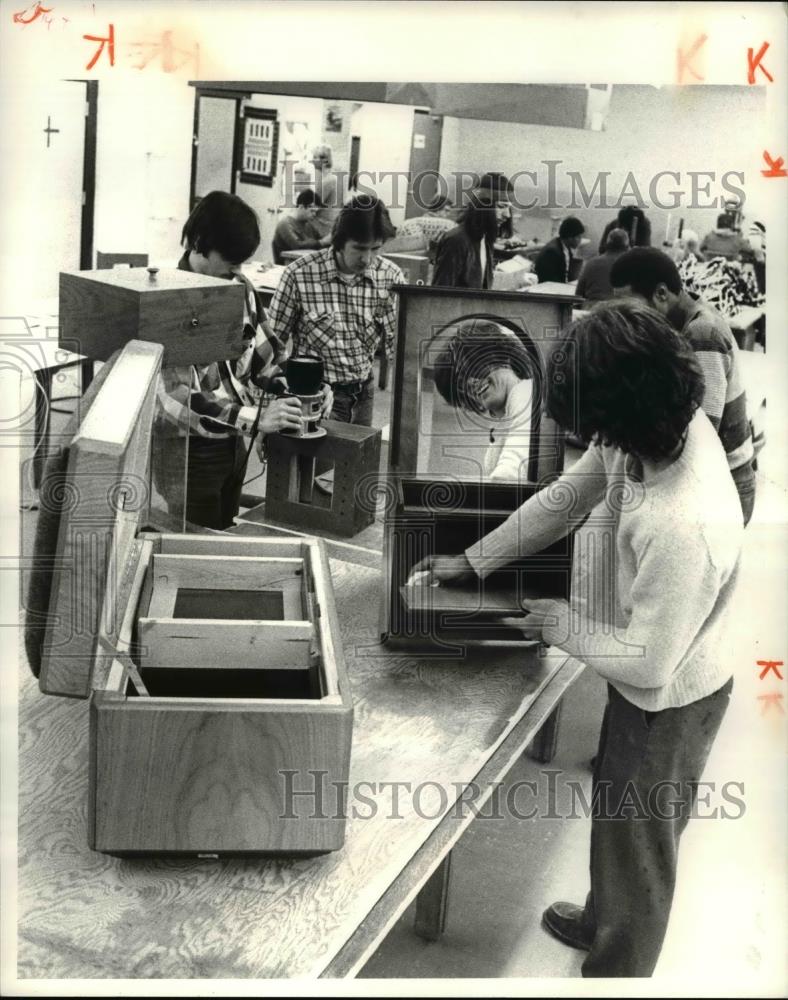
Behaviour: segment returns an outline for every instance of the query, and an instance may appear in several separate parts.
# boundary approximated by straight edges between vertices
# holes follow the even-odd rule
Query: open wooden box
[[[155,387],[162,355],[161,345],[130,340],[111,365],[69,445],[65,478],[41,494],[60,497],[60,509],[47,618],[40,651],[40,687],[45,693],[90,698],[89,843],[96,850],[114,854],[315,853],[338,849],[343,843],[352,725],[352,707],[327,559],[320,539],[227,538],[218,533],[186,535],[140,532]]]
[[[412,568],[425,556],[459,554],[500,525],[531,496],[557,477],[563,467],[564,435],[558,426],[541,412],[549,355],[560,347],[564,327],[571,321],[571,301],[564,296],[546,295],[530,298],[513,292],[396,286],[399,303],[389,462],[390,482],[384,534],[384,587],[381,621],[381,636],[390,645],[461,656],[466,647],[484,644],[530,644],[513,620],[524,615],[521,603],[524,597],[569,597],[571,577],[574,524],[567,522],[567,535],[544,551],[512,562],[483,581],[476,579],[464,587],[410,586]],[[494,424],[489,418],[453,409],[436,393],[434,375],[436,360],[459,324],[472,320],[492,321],[517,337],[530,360],[532,387],[528,458],[521,463],[521,480],[506,482],[485,478],[483,460]]]

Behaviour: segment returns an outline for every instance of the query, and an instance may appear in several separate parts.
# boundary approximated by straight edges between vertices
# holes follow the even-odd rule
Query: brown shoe
[[[543,912],[542,923],[546,930],[563,943],[580,950],[587,951],[591,949],[593,938],[589,933],[583,922],[584,908],[568,902],[555,902]]]

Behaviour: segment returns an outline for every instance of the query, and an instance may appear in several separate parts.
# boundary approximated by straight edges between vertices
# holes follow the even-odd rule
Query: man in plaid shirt
[[[391,287],[405,280],[400,268],[377,255],[385,239],[393,234],[385,207],[375,196],[359,195],[343,206],[334,228],[330,247],[303,256],[289,264],[283,273],[269,309],[269,319],[275,335],[294,355],[312,355],[322,358],[325,378],[333,390],[332,419],[371,426],[374,391],[372,368],[375,353],[381,343],[388,356],[392,352],[395,333],[396,303]]]

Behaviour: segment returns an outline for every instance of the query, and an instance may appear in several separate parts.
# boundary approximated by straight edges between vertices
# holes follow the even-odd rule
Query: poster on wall
[[[242,141],[239,145],[241,158],[240,169],[240,179],[243,183],[256,184],[269,187],[273,185],[276,169],[278,150],[279,125],[276,111],[266,109],[247,107],[240,121],[243,132]]]

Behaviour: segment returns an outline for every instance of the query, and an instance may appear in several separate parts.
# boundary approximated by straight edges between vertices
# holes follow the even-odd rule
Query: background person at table
[[[604,252],[609,234],[613,229],[618,228],[624,229],[628,236],[630,247],[651,246],[651,223],[641,208],[633,205],[628,205],[621,208],[617,214],[617,218],[606,225],[599,246],[599,254]]]
[[[576,294],[591,303],[607,300],[612,297],[613,292],[610,280],[610,272],[615,261],[628,247],[628,235],[623,229],[614,229],[608,234],[606,249],[602,254],[585,262],[576,287]]]
[[[391,292],[392,285],[405,282],[399,267],[379,255],[380,248],[392,231],[385,207],[375,196],[359,194],[343,206],[332,233],[331,246],[294,261],[285,268],[270,306],[270,323],[279,340],[296,354],[315,355],[323,359],[325,378],[333,388],[332,419],[371,426],[374,394],[373,361],[375,353],[382,342],[389,357],[393,349],[396,326],[396,297]]]
[[[754,450],[749,415],[736,342],[728,324],[718,312],[701,299],[695,299],[685,291],[675,263],[664,253],[656,248],[634,248],[619,256],[611,271],[611,282],[617,296],[634,295],[641,298],[665,317],[695,352],[703,373],[705,386],[702,407],[717,431],[727,455],[730,471],[739,494],[744,524],[748,524],[753,512],[755,496]]]
[[[281,252],[288,250],[299,250],[318,249],[327,245],[330,241],[330,235],[322,235],[314,220],[319,209],[323,207],[323,203],[313,190],[307,189],[297,195],[294,213],[279,220],[272,242],[273,262],[278,265],[285,263]]]
[[[532,362],[520,339],[512,332],[491,321],[476,320],[461,324],[435,360],[434,371],[435,387],[448,404],[472,413],[484,414],[500,422],[500,426],[489,432],[490,443],[484,456],[483,475],[494,480],[513,481],[527,481],[531,439],[533,394]]]
[[[315,191],[322,203],[322,207],[318,210],[313,221],[321,236],[330,234],[344,200],[344,192],[341,178],[333,170],[333,154],[331,146],[323,143],[314,147],[311,160],[315,173],[314,181]]]
[[[286,348],[273,332],[252,285],[236,269],[256,251],[261,238],[256,213],[240,197],[217,190],[202,197],[183,226],[182,241],[185,251],[178,265],[180,269],[241,282],[246,290],[243,326],[244,351],[238,359],[202,365],[163,368],[158,387],[158,407],[153,454],[154,483],[174,514],[180,503],[181,486],[170,448],[188,435],[186,520],[216,530],[230,527],[239,510],[241,490],[252,433],[266,434],[286,428],[296,429],[302,420],[297,400],[275,398],[270,393],[283,391],[280,365],[286,358]],[[265,393],[258,419],[259,390]]]
[[[613,527],[616,563],[613,599],[593,602],[525,599],[521,628],[528,637],[541,639],[586,663],[608,682],[608,696],[592,786],[590,890],[584,907],[560,901],[544,911],[544,927],[564,943],[589,952],[582,965],[583,977],[645,977],[653,974],[667,929],[677,875],[679,842],[695,803],[698,784],[728,704],[733,682],[729,648],[743,533],[738,501],[718,437],[699,404],[704,387],[694,354],[658,312],[635,301],[599,306],[569,328],[562,351],[553,353],[547,381],[547,412],[560,424],[591,443],[583,457],[552,486],[554,502],[537,492],[500,526],[460,555],[431,557],[414,566],[444,586],[476,575],[483,578],[517,558],[539,552],[565,535],[569,526],[599,506]]]
[[[459,224],[444,235],[437,246],[432,281],[433,286],[488,289],[493,285],[493,247],[497,233],[499,212],[494,197],[488,192],[473,191],[469,194],[468,203]]]
[[[569,280],[570,266],[574,251],[580,246],[585,230],[583,223],[575,217],[570,216],[562,220],[559,227],[558,235],[546,244],[539,253],[534,264],[534,270],[540,283],[549,282],[567,283]]]
[[[700,249],[706,260],[721,256],[727,260],[740,260],[743,254],[751,249],[747,239],[738,232],[733,229],[733,218],[726,213],[718,215],[716,227],[704,236]]]

